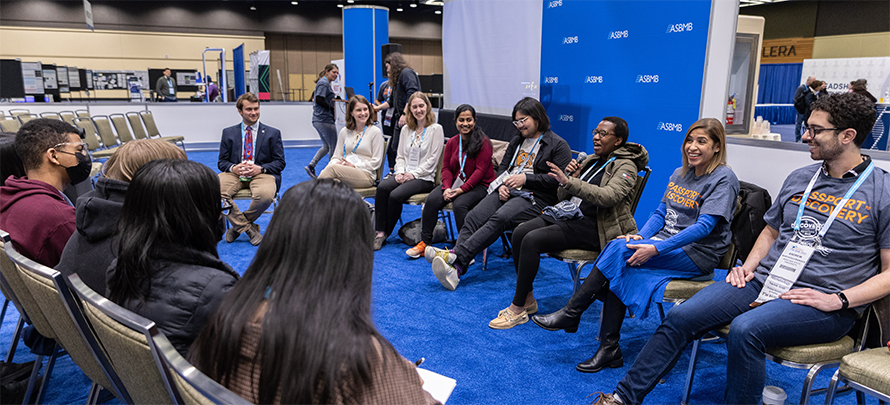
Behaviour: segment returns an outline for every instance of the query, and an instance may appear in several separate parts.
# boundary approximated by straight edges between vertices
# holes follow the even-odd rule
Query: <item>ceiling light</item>
[[[403,8],[399,7],[395,9],[397,10],[395,11],[399,12],[403,12]]]
[[[250,10],[255,11],[256,9],[256,7],[255,6],[251,6],[250,9]]]
[[[298,2],[296,1],[292,1],[291,4],[294,5],[298,5]]]
[[[437,6],[444,6],[444,1],[438,0],[426,0],[424,4],[428,5]]]
[[[440,15],[442,14],[442,11],[441,10],[437,10],[436,9],[435,14]]]
[[[345,6],[341,3],[338,3],[337,6],[338,8],[342,8]]]
[[[416,8],[417,6],[417,4],[412,2],[411,4],[410,2],[409,6],[412,8]]]
[[[351,4],[355,2],[354,0],[346,0],[348,1],[346,2]]]

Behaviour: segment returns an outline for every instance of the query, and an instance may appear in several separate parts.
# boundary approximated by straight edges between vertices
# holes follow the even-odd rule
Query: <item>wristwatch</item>
[[[847,298],[843,292],[838,292],[836,295],[838,296],[842,303],[842,308],[840,309],[847,309],[849,305],[849,302]]]

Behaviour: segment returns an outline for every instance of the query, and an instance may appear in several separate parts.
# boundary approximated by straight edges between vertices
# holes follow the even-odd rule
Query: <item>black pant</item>
[[[389,167],[389,171],[392,172],[394,169],[396,163],[396,159],[397,155],[401,129],[398,125],[398,121],[400,117],[400,113],[396,112],[393,115],[391,124],[390,129],[392,137],[391,138],[388,151],[386,151],[387,159]]]
[[[534,218],[540,214],[543,207],[540,203],[535,203],[520,197],[511,197],[506,202],[500,201],[498,192],[493,192],[485,197],[467,216],[464,225],[461,229],[454,250],[457,255],[457,262],[465,266],[479,253],[498,239],[503,232],[513,228],[520,223]]]
[[[386,236],[390,235],[400,218],[404,202],[409,198],[416,194],[429,192],[434,186],[433,182],[424,180],[414,179],[398,184],[395,180],[394,175],[381,181],[377,188],[375,199],[375,211],[376,215],[375,226],[378,232],[383,231]]]
[[[512,238],[512,245],[514,256],[514,264],[517,274],[517,284],[513,300],[513,304],[520,307],[524,306],[528,293],[533,290],[533,283],[539,268],[541,253],[551,253],[569,249],[599,250],[598,229],[591,229],[588,237],[580,238],[568,238],[565,231],[560,225],[547,220],[540,216],[516,226]]]
[[[438,212],[450,202],[444,200],[443,195],[444,190],[440,187],[435,187],[430,193],[425,202],[422,211],[422,218],[421,239],[427,246],[432,243],[433,232],[438,219]],[[469,210],[475,206],[485,197],[487,192],[486,188],[479,185],[467,192],[462,193],[451,201],[457,229],[459,230],[462,228]]]

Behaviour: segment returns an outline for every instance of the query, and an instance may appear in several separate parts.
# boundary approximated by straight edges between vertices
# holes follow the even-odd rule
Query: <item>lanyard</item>
[[[616,159],[615,155],[609,159],[593,173],[593,175],[587,180],[588,182],[594,178],[598,173],[604,169],[604,167]],[[584,173],[579,177],[582,179],[595,167],[595,164],[594,164]]]
[[[352,150],[352,154],[355,154],[356,151],[363,139],[364,134],[367,129],[367,125],[366,125],[357,141]],[[346,153],[346,149],[345,142],[344,140],[343,149],[343,155],[345,159]]]
[[[421,144],[422,145],[427,127],[424,127],[421,137],[420,141],[420,145],[418,145],[419,148]],[[412,134],[411,147],[414,147],[414,145],[416,138],[416,132],[415,130]]]
[[[874,168],[874,162],[871,162],[864,172],[860,175],[855,183],[847,192],[839,203],[835,207],[818,234],[820,238],[824,236],[835,219],[838,215],[840,210],[844,207],[849,199],[871,173]],[[807,200],[820,173],[821,168],[817,168],[816,172],[805,190],[800,202],[798,213],[794,224],[793,228],[797,233],[800,228],[801,219],[806,205]]]
[[[517,157],[519,153],[522,148],[522,144],[523,140],[517,147],[512,158],[510,167],[515,166],[515,162]],[[534,151],[536,146],[543,136],[543,133],[535,142],[532,146],[528,153],[529,157]],[[522,163],[524,164],[520,167],[520,171],[524,169],[528,164],[531,159],[527,159]]]
[[[459,157],[460,167],[459,178],[463,178],[464,176],[464,167],[466,160],[466,155],[463,154],[462,149],[462,139],[459,139],[458,144],[459,142]]]

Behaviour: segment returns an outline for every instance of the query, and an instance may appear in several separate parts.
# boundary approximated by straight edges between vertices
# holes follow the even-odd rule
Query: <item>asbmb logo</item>
[[[593,83],[602,83],[603,81],[603,77],[601,76],[587,76],[585,79],[584,83],[590,84]]]
[[[609,33],[608,35],[608,39],[616,39],[627,38],[628,36],[628,30],[624,30],[622,31],[614,31]]]
[[[667,122],[659,122],[657,125],[657,130],[668,131],[682,132],[683,130],[682,124],[673,123]]]
[[[548,8],[554,8],[559,7],[563,5],[563,1],[561,0],[556,0],[554,1],[550,1],[548,4]]]
[[[563,114],[558,117],[559,121],[568,122],[573,122],[573,115],[569,115]]]
[[[669,25],[667,29],[666,33],[675,33],[692,31],[693,29],[693,24],[694,23],[690,22],[688,23],[682,24],[677,24]]]
[[[545,77],[544,83],[547,84],[557,84],[558,82],[558,77],[554,77]]]
[[[659,81],[659,76],[657,75],[638,75],[636,81],[636,83],[658,83]]]
[[[565,37],[563,41],[563,44],[574,44],[578,43],[578,36],[571,36],[569,37]]]

